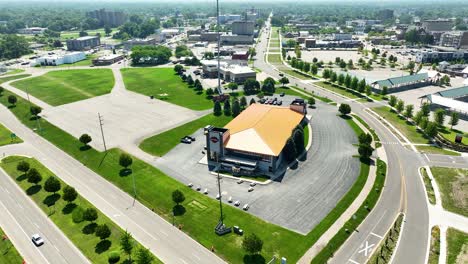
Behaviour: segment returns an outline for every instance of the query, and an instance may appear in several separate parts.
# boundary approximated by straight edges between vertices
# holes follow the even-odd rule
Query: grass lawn
[[[10,144],[14,144],[24,142],[18,137],[17,137],[14,139],[13,140],[11,136],[12,132],[10,131],[5,127],[1,124],[0,125],[0,146],[2,146]]]
[[[431,170],[434,177],[435,178],[441,193],[442,203],[443,208],[449,211],[468,217],[468,205],[465,203],[468,199],[468,180],[467,182],[468,174],[468,169],[447,168],[443,167],[431,167]]]
[[[358,98],[362,98],[363,96],[356,92],[352,92],[348,90],[343,89],[338,86],[334,84],[323,82],[317,82],[313,84],[323,88],[334,92],[349,98],[354,99]]]
[[[465,135],[466,134],[462,131],[454,129],[443,127],[444,128],[439,128],[439,134],[446,139],[453,143],[455,143],[455,138],[457,134]],[[468,138],[465,136],[462,137],[462,142],[460,142],[464,145],[468,145]]]
[[[461,154],[457,152],[449,150],[434,146],[416,146],[417,149],[421,152],[425,153],[438,154],[456,156],[461,156]]]
[[[382,241],[378,249],[374,251],[374,253],[367,263],[370,264],[388,263],[392,255],[399,237],[401,229],[403,219],[403,215],[401,213],[397,218],[392,227],[391,233],[389,231]]]
[[[79,31],[62,31],[60,35],[60,39],[63,41],[67,40],[68,39],[78,38],[79,36]],[[90,30],[85,31],[87,32],[89,36],[93,36],[97,34],[97,33],[101,34],[101,38],[105,36],[105,32],[104,28],[98,28],[100,29]],[[115,33],[117,32],[117,28],[112,28],[112,30],[111,34]]]
[[[222,127],[228,123],[233,118],[231,117],[222,115],[220,116],[216,116],[212,114],[208,114],[200,118],[164,132],[153,136],[148,138],[141,142],[139,147],[146,152],[156,156],[162,156],[169,152],[173,148],[180,143],[180,139],[185,136],[192,134],[199,129],[207,125],[211,125],[219,127]]]
[[[290,69],[282,70],[282,72],[302,80],[310,80],[313,78],[309,76],[297,71]]]
[[[416,126],[409,122],[403,117],[399,116],[394,112],[390,112],[390,108],[386,106],[374,108],[371,109],[388,121],[390,123],[404,135],[413,143],[417,143],[426,144],[430,143],[427,137],[421,132],[416,130]]]
[[[15,263],[19,264],[22,263],[23,259],[18,252],[12,243],[9,239],[4,240],[3,237],[6,235],[0,227],[0,238],[1,236],[0,245],[0,264],[10,264]]]
[[[22,74],[18,75],[5,77],[0,78],[0,84],[6,82],[17,79],[25,78],[31,76],[30,74]]]
[[[373,93],[369,96],[369,97],[373,99],[374,100],[378,101],[382,101],[384,98],[385,97],[379,94]]]
[[[183,231],[207,248],[215,247],[216,253],[230,263],[250,263],[269,259],[273,256],[286,257],[291,263],[295,263],[321,236],[349,206],[360,192],[366,181],[370,167],[365,163],[361,163],[361,171],[356,181],[331,212],[310,232],[305,236],[270,223],[231,206],[224,206],[225,222],[228,226],[237,225],[241,227],[246,234],[256,233],[263,241],[263,249],[261,255],[253,259],[242,250],[242,237],[232,233],[221,237],[214,234],[213,230],[219,216],[219,205],[217,201],[191,189],[183,184],[166,175],[156,168],[134,157],[133,158],[132,170],[136,179],[136,186],[138,194],[138,200],[168,221],[172,221],[172,214],[174,205],[171,195],[175,188],[183,191],[186,198],[182,205],[186,209],[185,213],[176,217],[175,222],[183,225]],[[77,139],[49,123],[44,119],[38,119],[43,129],[40,135],[125,192],[133,195],[132,177],[120,176],[119,156],[122,152],[118,149],[110,149],[107,153],[99,152],[92,148],[85,151],[80,151],[81,144]],[[35,128],[35,121],[30,119],[29,106],[26,100],[18,98],[17,106],[9,110],[29,128]],[[368,212],[366,208],[360,208],[357,213],[358,217],[349,221],[346,228],[351,228],[357,226]],[[333,243],[334,251],[350,234],[340,231],[339,240]],[[368,198],[370,209],[373,205],[373,199],[379,196],[381,188],[377,188]],[[0,97],[0,103],[8,106],[6,98],[12,93],[5,91],[6,96]]]
[[[372,135],[373,139],[375,142],[375,147],[378,148],[382,146],[380,142],[380,139],[376,133],[374,129],[373,129],[360,117],[354,114],[352,114],[353,118],[355,118],[360,123],[368,129]]]
[[[28,90],[28,92],[37,98],[51,105],[55,106],[74,102],[109,93],[112,89],[114,85],[114,78],[111,69],[97,69],[83,70],[74,70],[52,71],[40,76],[23,80],[15,81],[12,85],[24,91]]]
[[[311,93],[300,88],[296,86],[292,85],[290,87],[292,88],[290,92],[292,93],[289,95],[296,95],[301,97],[305,99],[308,99],[308,96],[307,96],[300,94],[296,91],[294,90],[298,90],[307,94],[325,103],[330,103],[334,102],[330,99],[326,97],[319,96],[314,93]],[[276,91],[282,92],[281,91],[281,87],[278,87]],[[285,94],[288,94],[286,91]]]
[[[309,133],[310,135],[309,127],[307,124],[304,128],[304,146],[306,146],[306,148],[309,142]]]
[[[163,98],[168,102],[194,110],[204,110],[212,108],[213,104],[212,100],[206,98],[205,93],[198,94],[194,89],[189,87],[187,83],[183,82],[179,76],[174,72],[173,68],[129,68],[121,70],[126,88],[129,90],[149,96],[153,95],[157,98],[160,98],[159,94],[168,94]]]
[[[62,189],[55,194],[48,193],[43,189],[43,185],[47,178],[55,175],[45,167],[38,161],[34,159],[20,156],[9,156],[2,160],[0,165],[44,212],[57,226],[81,251],[92,263],[107,263],[108,253],[114,251],[120,251],[120,246],[119,239],[123,232],[120,228],[103,214],[98,211],[98,218],[94,224],[84,221],[76,224],[72,219],[72,215],[75,210],[93,208],[95,207],[80,195],[73,203],[69,204],[61,198],[63,191],[62,191],[66,184],[56,177],[61,183]],[[25,161],[29,163],[31,167],[37,169],[43,177],[42,181],[37,185],[29,183],[25,174],[16,170],[16,166],[21,161]],[[110,237],[101,241],[94,233],[95,224],[107,224],[112,233]],[[121,254],[121,259],[125,258],[124,254]]]
[[[447,228],[447,264],[459,264],[466,263],[468,256],[468,234],[453,228]]]
[[[281,54],[277,53],[279,54],[270,54],[266,55],[268,56],[268,62],[270,63],[277,64],[281,64],[282,60],[281,59]]]
[[[16,74],[21,73],[25,71],[24,69],[14,69],[12,70],[11,70],[2,75],[0,75],[1,76]]]
[[[438,226],[434,226],[432,229],[431,233],[430,248],[428,260],[428,264],[438,264],[439,262],[440,248],[440,230]]]
[[[429,177],[427,172],[425,168],[421,168],[420,171],[423,178],[424,183],[425,187],[429,202],[433,205],[437,204],[436,203],[436,199],[434,191],[431,180]]]

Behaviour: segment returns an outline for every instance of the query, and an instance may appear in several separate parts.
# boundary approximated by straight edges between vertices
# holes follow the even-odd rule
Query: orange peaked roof
[[[226,144],[226,148],[274,156],[278,156],[281,152],[287,140],[291,135],[292,131],[303,119],[304,115],[292,110],[288,107],[258,104],[252,104],[238,116],[225,126],[230,132],[230,138]]]

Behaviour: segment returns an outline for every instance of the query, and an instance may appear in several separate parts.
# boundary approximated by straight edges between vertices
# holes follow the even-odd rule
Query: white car
[[[256,186],[256,184],[257,183],[253,182],[251,183],[250,184],[251,188],[252,187]]]
[[[236,206],[239,206],[240,205],[240,201],[238,200],[234,202],[235,207]]]
[[[208,189],[205,189],[203,193],[206,194],[208,194]]]
[[[248,205],[250,204],[246,204],[243,206],[243,210],[246,211],[248,210],[250,206]]]
[[[231,195],[228,199],[228,203],[232,203],[232,197]]]
[[[44,241],[39,234],[34,234],[32,237],[32,242],[38,247],[44,244]]]
[[[219,200],[221,197],[219,193],[216,195],[216,199]]]
[[[244,182],[241,178],[239,181],[237,181],[238,184],[242,184]]]
[[[193,183],[189,183],[188,186],[188,187],[192,187],[193,185]]]
[[[248,190],[248,192],[250,192],[254,191],[254,188],[252,187],[251,186]]]

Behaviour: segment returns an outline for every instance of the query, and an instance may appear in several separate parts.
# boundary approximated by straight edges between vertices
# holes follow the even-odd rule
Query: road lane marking
[[[183,263],[188,264],[184,259],[180,258],[179,258]]]
[[[199,256],[193,253],[192,255],[200,261],[201,259]]]
[[[372,252],[373,246],[376,244],[369,244],[369,243],[366,239],[365,246],[361,244],[361,249],[363,246],[365,247],[357,252],[360,253],[364,253],[364,255],[366,258],[368,254],[371,250]]]
[[[381,239],[384,237],[382,236],[381,236],[375,233],[371,232],[370,233],[370,234],[375,236]]]
[[[348,260],[354,264],[360,264],[360,263],[355,261],[351,259]]]

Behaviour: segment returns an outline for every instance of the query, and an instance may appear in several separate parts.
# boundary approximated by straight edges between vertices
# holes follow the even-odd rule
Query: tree
[[[215,116],[220,116],[222,112],[221,107],[221,105],[219,101],[215,101],[214,103],[214,107],[213,112]]]
[[[420,124],[420,126],[423,130],[427,128],[429,121],[428,117],[422,117]]]
[[[307,72],[311,71],[310,70],[310,63],[306,62],[305,62],[303,66],[302,71]]]
[[[434,117],[434,121],[437,125],[442,126],[443,126],[445,118],[445,110],[438,108],[435,112]]]
[[[286,83],[287,85],[289,83],[289,79],[286,77],[281,77],[283,78],[279,79],[279,81],[282,85],[284,87]]]
[[[437,125],[439,125],[435,122],[429,122],[424,130],[424,131],[428,136],[432,138],[436,136],[437,134]]]
[[[449,122],[450,126],[451,124],[451,128],[452,130],[454,125],[455,126],[458,124],[459,120],[459,114],[456,112],[452,112],[451,114],[451,118]]]
[[[429,103],[425,103],[421,106],[421,110],[423,114],[425,117],[429,117],[430,111],[430,105]]]
[[[120,157],[119,158],[119,165],[125,168],[126,170],[133,162],[132,158],[129,154],[125,153],[121,153]]]
[[[423,117],[424,117],[424,115],[422,111],[419,111],[414,115],[413,120],[418,126],[419,126],[421,122]]]
[[[291,162],[294,161],[297,156],[296,149],[296,147],[292,138],[290,137],[287,141],[284,148],[284,152],[285,158],[287,162]]]
[[[87,221],[92,222],[96,221],[98,218],[98,214],[96,209],[94,208],[88,208],[84,211],[83,218],[83,219]]]
[[[106,239],[111,236],[111,231],[107,224],[101,224],[103,225],[98,225],[95,230],[95,232],[96,236],[100,238],[102,240]]]
[[[232,82],[228,84],[228,88],[232,90],[233,91],[238,89],[238,84],[234,82]]]
[[[372,90],[371,86],[367,85],[365,87],[365,92],[367,96],[370,96],[372,94]]]
[[[72,203],[78,196],[78,192],[72,187],[68,185],[64,187],[63,192],[63,200],[67,201],[68,203]]]
[[[308,104],[311,106],[315,105],[316,102],[314,97],[310,96],[308,99]]]
[[[318,72],[318,68],[317,63],[316,65],[315,63],[311,65],[311,70],[310,70],[312,74],[312,75],[316,75]]]
[[[112,30],[107,24],[104,29],[105,31],[105,35],[108,36],[112,33]]]
[[[347,65],[345,61],[343,60],[341,60],[339,64],[340,68],[345,69]]]
[[[120,240],[120,245],[122,250],[126,255],[127,253],[128,258],[132,264],[131,259],[131,258],[133,247],[133,239],[130,233],[125,230],[125,232],[121,235]]]
[[[383,86],[381,91],[381,95],[384,96],[388,94],[388,87],[387,86]]]
[[[405,115],[406,119],[409,119],[413,117],[413,113],[414,107],[411,103],[409,106],[408,104],[405,108],[404,117]]]
[[[83,37],[88,36],[88,33],[85,31],[80,31],[79,33],[79,37]]]
[[[355,75],[352,79],[350,87],[352,90],[357,90],[359,84],[357,83],[359,82],[357,77]]]
[[[31,168],[27,173],[28,182],[37,185],[41,180],[42,182],[42,177],[40,173],[35,168]]]
[[[140,247],[137,249],[136,264],[150,264],[153,262],[154,258],[154,257],[148,249],[141,247]]]
[[[17,97],[13,95],[9,95],[11,96],[8,96],[8,103],[12,105],[13,106],[15,105],[17,101]]]
[[[184,67],[182,65],[178,64],[174,66],[174,71],[179,75],[181,75],[183,72]]]
[[[194,85],[194,81],[191,75],[188,75],[186,81],[188,84],[190,86]]]
[[[337,82],[337,75],[333,70],[330,75],[330,81],[333,82]]]
[[[249,101],[249,105],[255,104],[256,102],[254,98],[251,98],[250,103]]]
[[[348,114],[351,113],[351,108],[349,104],[340,104],[339,109],[339,111],[343,116]]]
[[[361,158],[365,159],[369,159],[372,154],[372,153],[374,150],[371,146],[370,144],[360,144],[358,147],[358,153],[360,154]]]
[[[338,77],[338,83],[339,85],[343,85],[344,81],[345,81],[345,77],[344,74],[339,74]]]
[[[241,111],[241,108],[238,100],[236,99],[234,99],[232,105],[232,116],[235,117],[239,115]]]
[[[39,113],[40,114],[42,112],[42,108],[38,107],[40,106],[34,106],[33,104],[30,108],[30,112],[33,116],[37,117]]]
[[[178,190],[173,191],[172,194],[172,200],[178,205],[184,201],[185,200],[185,196],[184,195],[181,191],[177,189]]]
[[[392,96],[394,95],[390,96],[389,100],[389,104],[391,107],[395,107],[396,103],[397,103],[397,99],[396,96]]]
[[[358,90],[361,94],[362,93],[365,91],[366,82],[365,79],[362,79],[358,84]]]
[[[247,79],[244,83],[244,91],[246,95],[258,94],[260,87],[260,83],[254,79]]]
[[[293,131],[293,138],[294,144],[296,151],[296,155],[299,156],[305,149],[304,134],[303,130],[297,129]]]
[[[56,39],[55,41],[54,39],[52,46],[56,48],[58,48],[63,47],[63,43],[58,39]]]
[[[269,77],[265,79],[262,87],[262,91],[265,93],[273,94],[275,91],[275,80],[273,78]]]
[[[50,176],[46,181],[44,184],[44,190],[48,192],[54,193],[54,194],[60,190],[61,188],[61,184],[59,180],[53,176]]]
[[[211,99],[213,97],[214,91],[212,88],[208,88],[206,91],[206,93],[207,97]]]
[[[30,168],[30,164],[28,162],[24,161],[20,161],[17,165],[17,170],[20,171],[24,173],[28,172]]]
[[[240,99],[240,105],[241,109],[245,109],[247,105],[247,101],[245,96],[242,96]]]
[[[223,111],[225,116],[231,116],[232,112],[231,114],[231,109],[230,102],[231,101],[227,100],[224,102]]]
[[[251,235],[248,235],[244,237],[242,244],[243,249],[250,254],[256,254],[260,252],[261,252],[263,246],[263,242],[256,234],[252,233]]]
[[[359,144],[366,144],[370,145],[372,142],[372,136],[368,133],[361,133],[358,137]]]
[[[87,134],[83,134],[79,137],[79,141],[85,145],[83,146],[87,146],[92,140],[91,136],[90,136]]]
[[[404,104],[403,100],[399,99],[401,100],[398,100],[396,105],[395,107],[397,112],[400,113],[404,110]]]
[[[351,88],[352,77],[351,79],[351,77],[348,73],[345,77],[344,83],[347,88]]]

